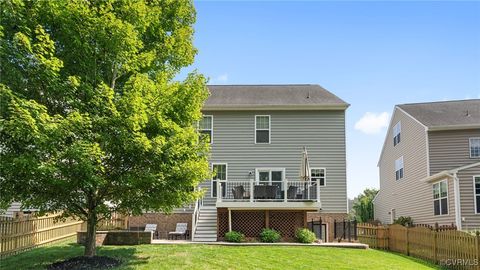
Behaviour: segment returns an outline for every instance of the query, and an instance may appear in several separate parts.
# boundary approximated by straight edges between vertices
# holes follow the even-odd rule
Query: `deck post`
[[[217,180],[216,182],[217,188],[217,202],[221,202],[222,200],[222,187],[220,181]]]
[[[318,179],[317,181],[316,187],[316,191],[317,195],[316,193],[316,198],[317,202],[320,202],[320,183]]]
[[[288,181],[286,180],[284,180],[284,202],[287,202],[287,197],[288,193],[287,195]]]
[[[233,231],[232,230],[231,214],[231,210],[229,207],[228,212],[228,220],[229,232]]]
[[[253,202],[254,198],[254,181],[252,177],[250,180],[250,202]]]

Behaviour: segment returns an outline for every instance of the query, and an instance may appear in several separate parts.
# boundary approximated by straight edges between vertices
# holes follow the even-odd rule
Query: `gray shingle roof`
[[[238,109],[241,108],[276,108],[297,107],[306,109],[311,108],[341,108],[346,109],[348,104],[333,94],[318,85],[306,84],[301,85],[209,85],[210,95],[205,104],[203,109],[226,108]]]
[[[480,126],[480,99],[474,99],[470,100],[460,100],[440,102],[421,103],[396,105],[415,118],[420,122],[429,128],[452,127],[459,126],[457,127],[468,126]]]

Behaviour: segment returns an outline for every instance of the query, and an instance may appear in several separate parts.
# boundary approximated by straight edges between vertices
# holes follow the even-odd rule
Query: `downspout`
[[[457,229],[458,230],[462,230],[461,210],[460,201],[460,195],[459,180],[457,176],[457,172],[456,171],[453,175],[454,187],[454,194],[455,214],[455,218]]]

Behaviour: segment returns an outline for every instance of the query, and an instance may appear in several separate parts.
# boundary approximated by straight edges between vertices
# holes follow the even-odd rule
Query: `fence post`
[[[409,227],[406,227],[406,254],[408,257],[409,253]]]
[[[334,239],[337,238],[337,232],[336,219],[334,219]]]
[[[432,230],[433,234],[433,258],[435,265],[437,262],[437,232],[436,230]]]
[[[479,262],[480,264],[480,232],[478,231],[477,230],[475,240],[476,256],[477,262]]]
[[[355,218],[354,218],[353,222],[354,228],[353,227],[354,231],[354,239],[357,240],[358,240],[357,229],[357,222]]]
[[[323,234],[322,233],[322,219],[323,218],[319,217],[319,233],[320,239],[322,238]],[[321,239],[323,240],[326,242],[327,242],[328,235],[327,237],[327,234],[325,238],[327,239]],[[313,225],[313,222],[312,223]]]
[[[343,221],[343,227],[342,238],[345,239],[346,237],[345,238],[346,230],[346,222],[344,218]]]
[[[380,244],[380,238],[381,232],[383,229],[377,226],[376,231],[375,229],[376,233],[375,241],[375,245],[378,249],[380,247],[379,242]]]

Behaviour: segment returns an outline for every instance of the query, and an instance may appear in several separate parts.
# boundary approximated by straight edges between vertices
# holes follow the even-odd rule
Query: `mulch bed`
[[[114,258],[103,256],[96,256],[92,257],[78,256],[80,257],[75,257],[59,262],[53,263],[46,268],[49,270],[76,270],[105,269],[109,269],[120,265],[122,262]]]

